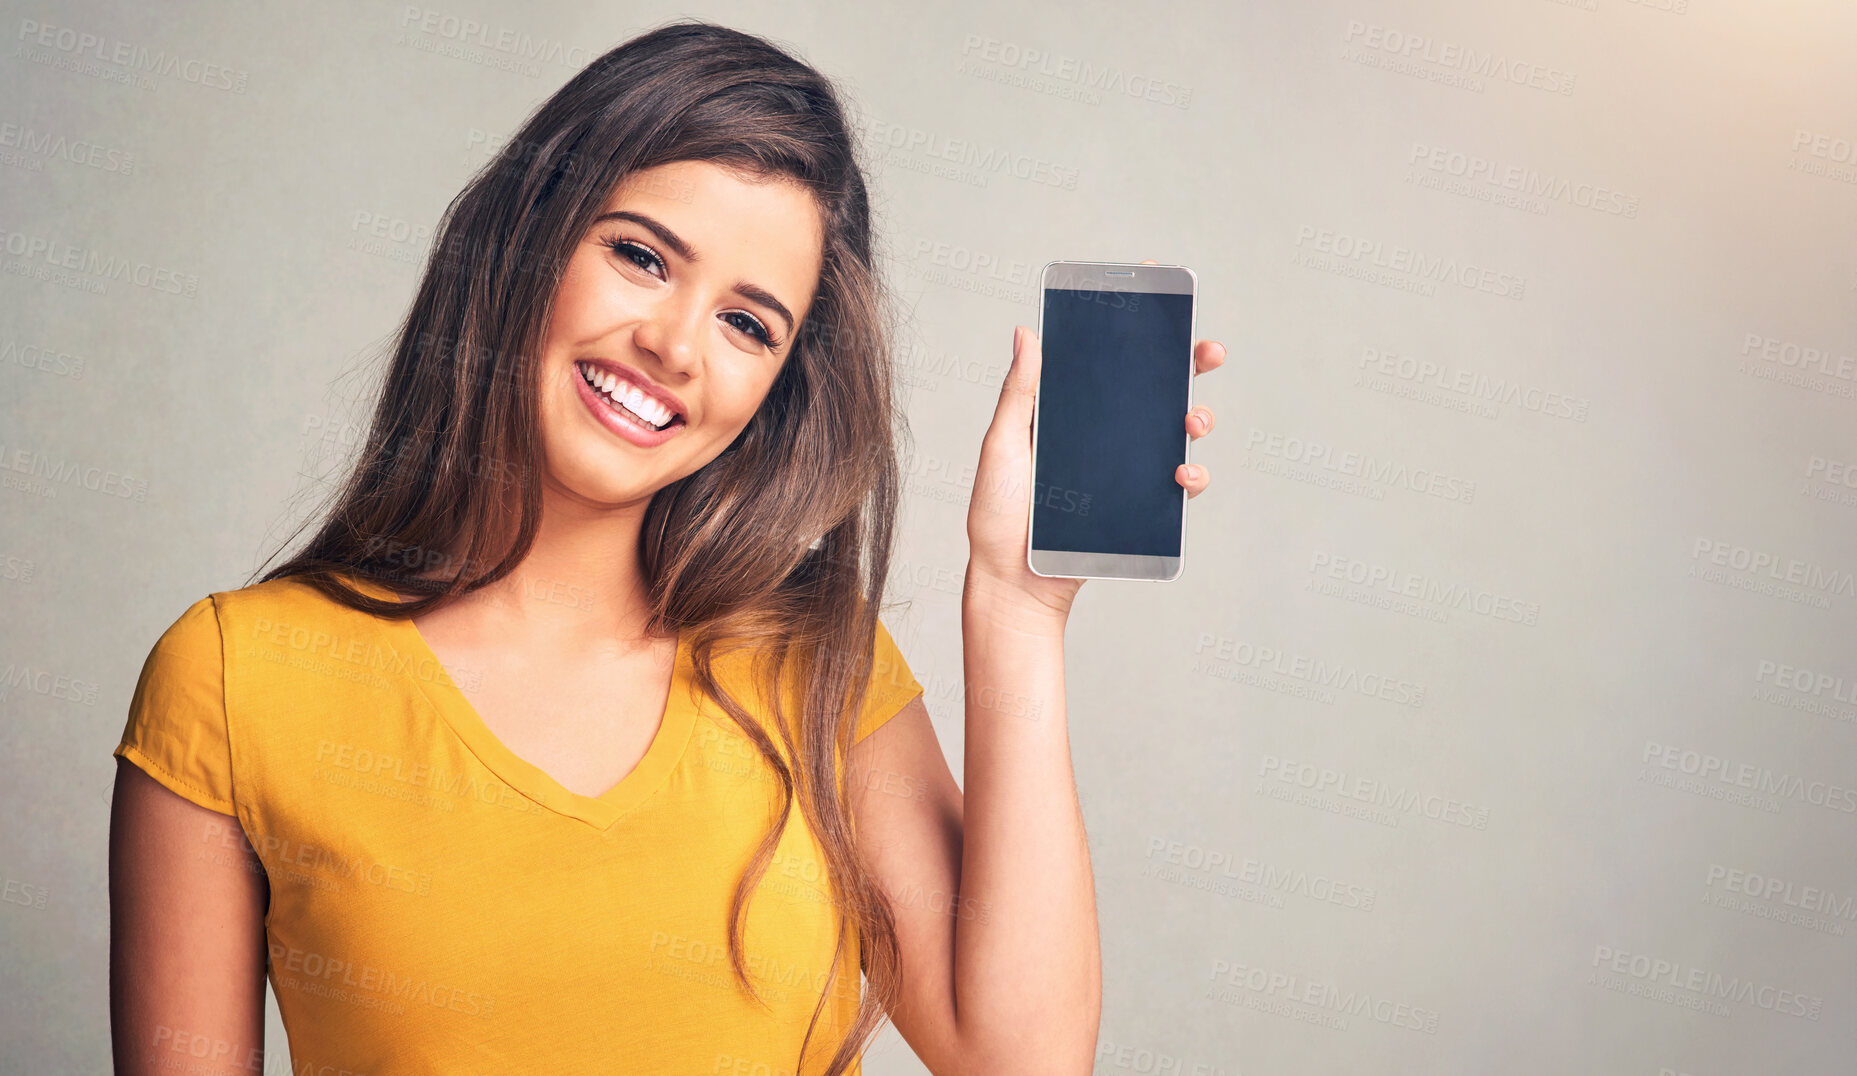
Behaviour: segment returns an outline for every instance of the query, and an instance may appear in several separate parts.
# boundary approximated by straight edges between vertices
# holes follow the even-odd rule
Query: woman
[[[1089,1070],[1099,1011],[1099,957],[1091,877],[1065,734],[1061,632],[1081,580],[1037,577],[1025,568],[1030,418],[1040,356],[1024,329],[981,455],[967,526],[971,550],[963,601],[967,799],[953,782],[914,677],[879,620],[898,494],[888,353],[864,184],[837,96],[821,75],[764,40],[705,23],[672,23],[602,55],[542,106],[449,209],[396,349],[357,468],[302,551],[246,587],[201,598],[167,630],[144,666],[121,746],[111,839],[112,1006],[117,1072],[255,1070],[262,1066],[263,980],[271,978],[297,1072],[857,1073],[859,1052],[886,1015],[932,1072]],[[1201,342],[1198,368],[1217,366],[1223,349]],[[1212,416],[1196,408],[1188,433],[1209,432]]]

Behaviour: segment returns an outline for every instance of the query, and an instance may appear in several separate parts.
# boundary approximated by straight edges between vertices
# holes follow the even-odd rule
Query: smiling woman
[[[396,346],[364,452],[317,533],[259,583],[196,602],[151,653],[118,754],[188,805],[235,816],[251,849],[312,848],[326,872],[256,858],[203,908],[261,910],[245,924],[268,967],[296,1056],[358,1072],[473,1069],[687,1071],[727,1054],[752,1064],[855,1072],[856,1050],[897,994],[895,923],[851,844],[844,755],[920,690],[879,622],[897,490],[888,354],[871,255],[866,193],[837,95],[819,74],[764,40],[712,25],[679,22],[638,37],[594,61],[535,112],[511,144],[545,149],[491,161],[449,209]],[[118,1055],[142,1062],[158,1026],[208,1030],[228,1002],[171,990],[169,962],[149,920],[172,878],[133,870],[153,824],[122,797],[118,954]],[[250,952],[206,977],[249,1000]],[[354,886],[348,866],[365,860],[414,885]],[[383,1003],[411,982],[430,1005],[368,1005],[377,972]],[[760,884],[769,867],[809,877],[804,893]],[[217,1040],[253,1043],[253,1028],[234,1023]],[[536,600],[568,586],[582,601]],[[860,963],[874,987],[860,1007]]]
[[[627,176],[566,264],[541,353],[541,421],[550,468],[569,485],[612,502],[660,487],[692,459],[709,460],[740,435],[791,354],[785,343],[810,304],[824,246],[823,225],[814,196],[800,183],[780,178],[755,178],[707,161],[674,161]],[[624,331],[633,345],[656,356],[655,377],[622,358],[612,343]],[[667,450],[628,458],[624,445]]]
[[[982,456],[967,530],[974,547],[963,605],[969,795],[965,808],[908,665],[881,621],[899,487],[890,351],[865,184],[838,95],[819,73],[766,40],[702,22],[673,22],[600,56],[539,108],[511,141],[530,150],[490,162],[450,206],[399,334],[358,463],[305,544],[255,582],[198,599],[148,654],[120,743],[111,837],[112,1011],[118,1072],[162,1071],[180,1032],[237,1071],[262,1058],[264,977],[275,989],[295,1068],[361,1072],[857,1072],[863,1045],[888,1016],[932,1071],[1088,1070],[1101,1000],[1094,899],[1063,721],[1062,624],[1078,581],[1034,577],[1024,564],[1030,401],[1039,363],[1034,337],[1022,332]]]

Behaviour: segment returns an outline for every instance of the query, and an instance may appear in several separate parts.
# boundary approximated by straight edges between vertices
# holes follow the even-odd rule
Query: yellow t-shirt
[[[683,639],[662,725],[636,769],[603,796],[576,795],[512,752],[488,730],[410,620],[376,618],[345,607],[295,579],[213,594],[193,604],[161,637],[142,668],[118,754],[193,803],[235,818],[269,874],[269,976],[289,1039],[293,1071],[366,1073],[645,1073],[792,1074],[808,1021],[830,970],[839,917],[829,902],[821,850],[795,804],[774,859],[750,903],[744,940],[748,970],[768,1008],[759,1007],[734,980],[727,954],[729,896],[778,809],[781,788],[761,756],[714,702],[696,689]],[[857,738],[879,727],[922,689],[881,625]],[[848,943],[808,1054],[807,1072],[822,1071],[855,1011],[860,983],[858,948]],[[736,654],[715,663],[724,686],[765,722],[772,719]],[[230,818],[222,839],[201,847],[200,857],[235,854],[239,837]]]

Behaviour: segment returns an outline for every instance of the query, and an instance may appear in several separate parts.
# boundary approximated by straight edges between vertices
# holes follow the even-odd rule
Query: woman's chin
[[[635,461],[611,460],[603,463],[595,459],[588,459],[581,465],[550,470],[545,487],[551,492],[572,502],[589,506],[619,507],[647,500],[667,482],[653,481]]]

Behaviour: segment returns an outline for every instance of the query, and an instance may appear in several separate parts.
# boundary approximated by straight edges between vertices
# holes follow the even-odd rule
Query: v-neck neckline
[[[605,831],[650,796],[672,772],[692,737],[701,703],[695,698],[685,632],[679,632],[669,693],[654,736],[640,761],[611,788],[594,797],[571,791],[541,768],[518,755],[495,735],[447,672],[441,677],[407,676],[469,750],[504,784],[540,806]],[[444,671],[445,667],[410,617],[384,618],[389,645],[402,657],[402,667],[410,669],[429,664]],[[393,591],[353,574],[348,579],[364,592],[385,600],[400,600]]]

